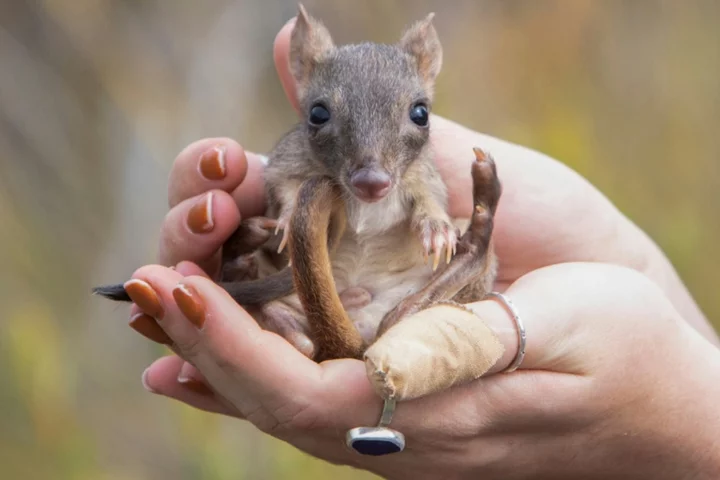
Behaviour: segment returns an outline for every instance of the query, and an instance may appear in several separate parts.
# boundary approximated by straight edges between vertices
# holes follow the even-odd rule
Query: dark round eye
[[[422,103],[417,103],[419,104],[414,105],[410,111],[410,119],[416,124],[423,127],[428,125],[429,115],[428,110],[426,105]]]
[[[317,104],[312,107],[310,111],[309,121],[312,125],[316,126],[320,126],[326,123],[330,118],[330,112],[324,106]]]

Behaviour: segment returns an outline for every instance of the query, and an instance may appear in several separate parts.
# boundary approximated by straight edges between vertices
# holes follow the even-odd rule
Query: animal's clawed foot
[[[462,249],[478,250],[478,254],[484,254],[489,246],[494,224],[493,218],[495,214],[501,194],[501,187],[494,159],[490,154],[477,147],[473,149],[476,158],[471,167],[471,173],[473,181],[473,209],[470,225],[467,232],[461,237],[459,244]]]
[[[433,255],[432,267],[434,272],[440,263],[441,255],[444,253],[445,262],[449,264],[453,256],[456,252],[456,247],[458,239],[457,230],[448,218],[434,218],[430,216],[420,217],[420,219],[416,224],[416,230],[422,243],[425,263],[427,263],[431,254]]]

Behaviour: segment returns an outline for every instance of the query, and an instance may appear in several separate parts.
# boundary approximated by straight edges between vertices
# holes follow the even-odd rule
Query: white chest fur
[[[384,315],[398,304],[402,299],[426,285],[432,273],[431,267],[424,264],[422,246],[418,238],[409,225],[409,206],[400,195],[391,195],[379,203],[369,204],[355,201],[348,202],[348,222],[347,229],[332,257],[333,272],[338,293],[352,287],[361,287],[373,295],[370,304],[358,309],[348,309],[348,313],[365,340],[369,342],[374,338],[378,326]]]
[[[346,203],[348,222],[347,228],[359,236],[370,236],[380,234],[389,230],[399,223],[404,221],[408,218],[410,209],[409,199],[396,188],[388,196],[377,202],[373,203],[363,202],[353,197],[346,199]]]

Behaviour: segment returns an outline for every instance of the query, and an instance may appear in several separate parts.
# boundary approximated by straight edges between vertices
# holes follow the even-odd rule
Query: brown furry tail
[[[290,222],[289,248],[296,291],[301,301],[318,349],[316,360],[321,361],[336,358],[360,358],[363,352],[363,340],[342,306],[334,281],[330,261],[330,252],[336,244],[344,229],[345,223],[344,206],[339,195],[329,180],[321,177],[314,177],[305,181],[298,194],[296,207]]]

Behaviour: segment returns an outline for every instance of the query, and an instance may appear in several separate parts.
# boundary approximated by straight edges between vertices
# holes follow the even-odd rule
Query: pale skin
[[[162,227],[158,264],[176,266],[175,271],[156,264],[139,269],[132,278],[148,282],[164,307],[156,321],[173,342],[176,355],[157,360],[142,376],[147,389],[205,410],[246,419],[264,431],[328,461],[358,466],[390,478],[583,478],[715,478],[720,470],[720,421],[716,406],[720,398],[720,355],[717,336],[666,258],[653,242],[583,178],[546,156],[466,129],[434,115],[431,135],[439,168],[451,192],[451,216],[468,217],[471,207],[469,167],[472,147],[481,146],[494,154],[504,189],[496,217],[494,238],[501,263],[496,289],[505,291],[521,311],[528,333],[528,351],[521,369],[513,374],[496,374],[511,362],[517,347],[512,323],[506,311],[493,299],[470,305],[491,326],[505,346],[506,353],[483,379],[447,392],[400,404],[392,425],[408,437],[407,451],[381,458],[365,458],[347,450],[341,441],[347,428],[377,423],[381,402],[371,387],[361,361],[338,360],[316,365],[278,335],[262,330],[252,318],[206,277],[218,272],[220,247],[244,217],[263,214],[262,160],[228,138],[204,139],[187,147],[174,162],[169,189],[170,210]],[[200,234],[190,232],[186,222],[191,206],[213,191],[213,230]],[[194,288],[193,297],[204,305],[203,328],[196,328],[177,304],[172,291],[181,283]],[[217,145],[225,146],[225,178],[207,181],[197,171],[200,156]],[[287,68],[288,24],[277,36],[274,53],[279,75],[291,102],[296,106],[293,82]],[[133,304],[133,315],[142,311]]]

